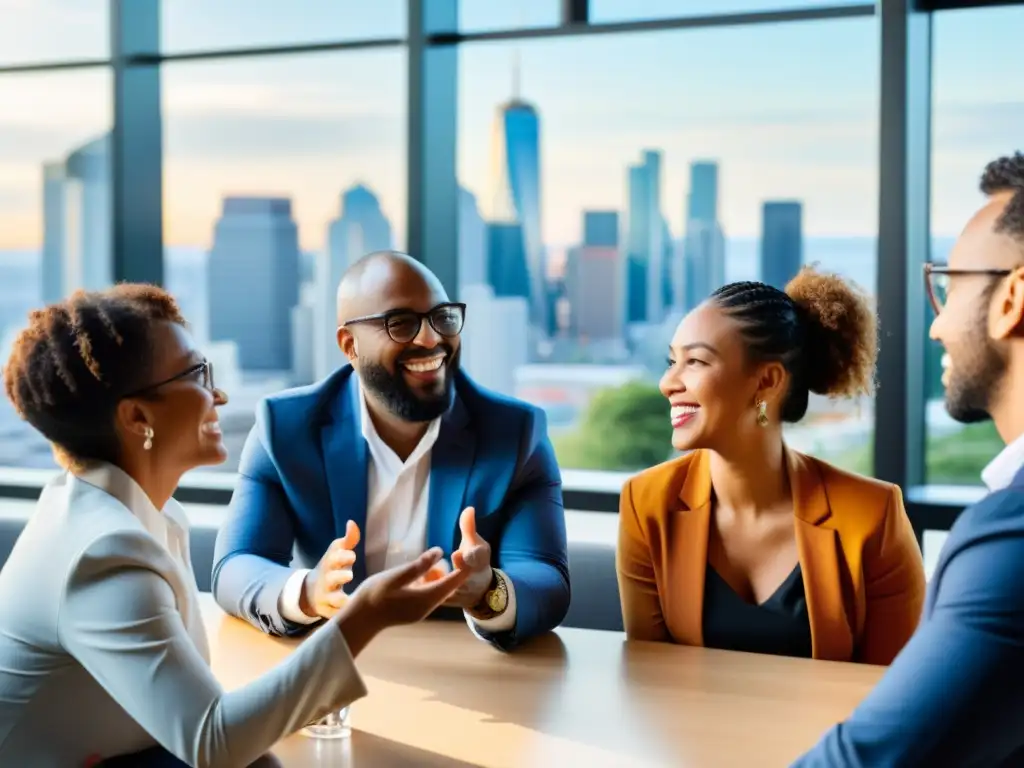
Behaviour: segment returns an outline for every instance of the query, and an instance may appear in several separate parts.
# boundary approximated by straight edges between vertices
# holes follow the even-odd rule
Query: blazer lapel
[[[832,516],[825,488],[818,468],[805,456],[787,449],[787,461],[794,506],[796,540],[801,567],[811,629],[813,655],[814,659],[849,661],[853,654],[853,637],[842,598],[842,576],[839,558],[840,544],[836,530],[821,525]]]
[[[457,396],[453,406],[442,419],[439,435],[431,452],[431,461],[428,510],[427,547],[441,547],[447,556],[459,546],[458,520],[463,508],[469,478],[475,458],[476,435],[470,428],[468,414],[462,401]],[[483,514],[484,510],[477,510],[478,514]]]
[[[329,420],[321,427],[321,441],[326,478],[334,520],[335,537],[344,536],[347,521],[351,520],[359,526],[362,535],[356,549],[356,562],[353,568],[353,580],[356,585],[366,577],[365,542],[367,507],[367,446],[361,430],[360,411],[356,398],[360,396],[359,388],[351,376],[333,404]]]
[[[680,495],[681,507],[669,511],[670,524],[660,557],[666,564],[667,579],[663,587],[664,596],[662,603],[667,612],[666,623],[675,640],[680,643],[695,646],[703,646],[703,605],[711,512],[711,487],[709,458],[706,451],[696,451],[690,464]]]

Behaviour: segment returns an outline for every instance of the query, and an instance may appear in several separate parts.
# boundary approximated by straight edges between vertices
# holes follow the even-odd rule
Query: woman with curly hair
[[[347,597],[339,579],[329,597],[340,610],[282,663],[247,686],[226,694],[213,676],[190,557],[187,517],[171,496],[185,471],[224,461],[226,455],[216,413],[227,397],[215,386],[212,365],[197,351],[174,299],[157,287],[125,284],[101,292],[83,293],[32,313],[4,369],[5,390],[20,415],[48,439],[65,471],[48,484],[0,576],[0,766],[148,765],[241,766],[250,764],[282,737],[366,694],[353,660],[382,628],[421,620],[455,591],[469,574],[458,570],[433,582],[421,579],[441,557],[437,548],[406,565],[375,575]],[[339,566],[351,565],[352,553],[337,550]]]
[[[760,282],[726,284],[682,320],[670,344],[670,357],[659,387],[669,402],[673,447],[686,454],[645,471],[627,482],[622,492],[617,566],[625,629],[630,638],[790,656],[888,665],[913,633],[922,611],[925,583],[921,553],[896,486],[847,472],[785,446],[782,425],[799,421],[807,411],[810,392],[839,398],[866,395],[872,390],[877,344],[876,320],[866,295],[843,279],[805,267],[783,291]]]

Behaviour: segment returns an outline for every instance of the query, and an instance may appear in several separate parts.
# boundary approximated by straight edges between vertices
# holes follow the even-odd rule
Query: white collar
[[[362,437],[366,440],[375,461],[386,463],[396,474],[406,467],[413,466],[425,456],[433,447],[439,435],[441,418],[436,418],[430,422],[426,431],[414,450],[403,463],[396,453],[382,439],[376,429],[369,412],[365,393],[358,375],[353,375],[358,390],[357,397],[359,404]]]
[[[148,496],[133,478],[120,468],[108,463],[98,463],[86,470],[74,475],[80,480],[105,492],[123,504],[143,525],[150,534],[163,544],[167,544],[167,524],[171,523],[185,532],[189,530],[188,518],[179,502],[171,497],[162,510],[158,510]]]
[[[995,492],[1009,487],[1017,473],[1024,467],[1024,435],[1021,435],[1006,446],[981,472],[981,477],[990,492]]]

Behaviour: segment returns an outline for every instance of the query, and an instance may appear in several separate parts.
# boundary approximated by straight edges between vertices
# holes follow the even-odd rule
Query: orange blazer
[[[796,540],[803,576],[815,659],[888,665],[914,632],[922,612],[926,584],[921,553],[897,486],[845,472],[826,463],[787,449],[787,465],[794,504]],[[627,482],[621,495],[617,570],[625,629],[629,639],[673,642],[701,647],[704,591],[711,512],[710,461],[708,451],[698,450],[645,471]]]

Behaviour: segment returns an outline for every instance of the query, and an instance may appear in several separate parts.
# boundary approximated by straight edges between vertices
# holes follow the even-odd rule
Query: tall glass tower
[[[717,216],[719,166],[715,160],[694,161],[690,167],[690,187],[686,211],[686,232],[684,246],[682,311],[689,312],[702,302],[715,290],[725,283],[725,238]]]
[[[657,150],[644,150],[641,163],[628,167],[628,223],[626,235],[627,270],[626,290],[627,322],[661,323],[664,318],[665,279],[664,266],[666,251],[666,225],[661,209],[662,153]]]
[[[542,233],[540,202],[540,131],[538,111],[533,105],[521,99],[519,93],[519,67],[517,61],[514,66],[512,99],[498,107],[492,131],[491,168],[490,222],[502,224],[518,224],[522,230],[523,249],[529,281],[530,321],[544,334],[549,327],[546,264]],[[502,255],[491,253],[492,261]]]

